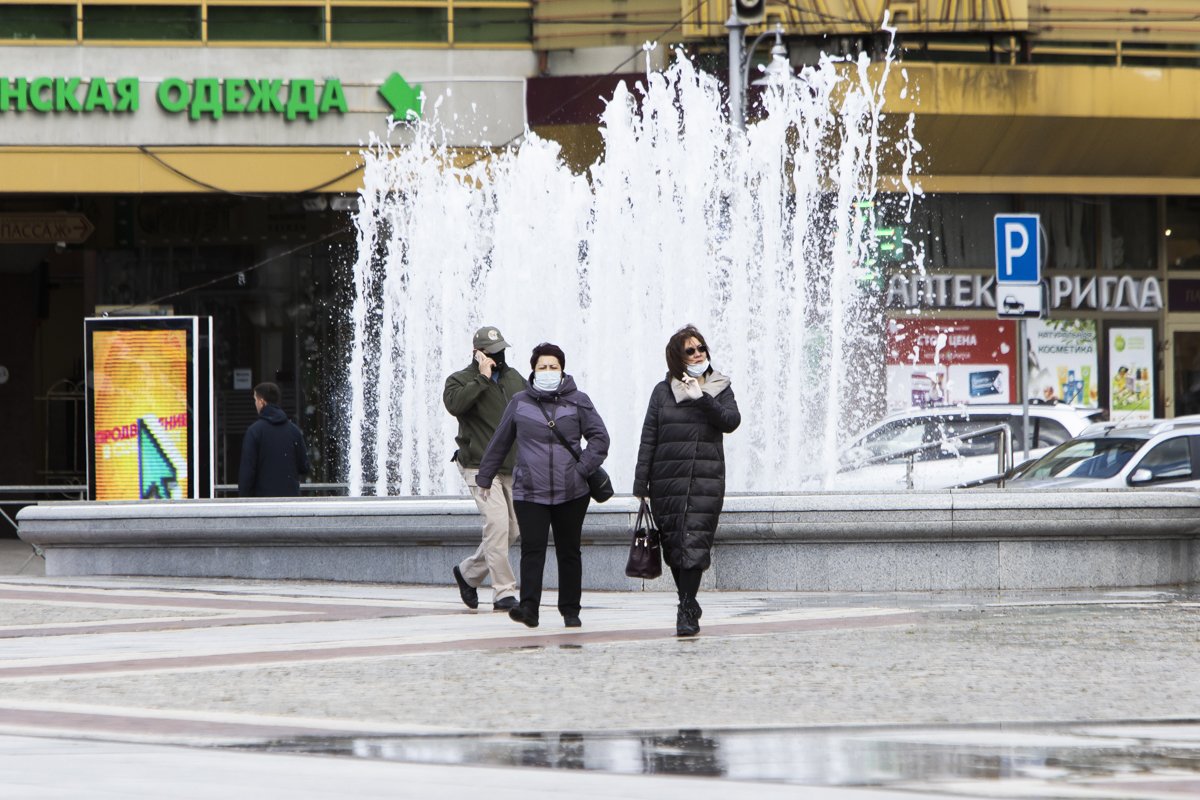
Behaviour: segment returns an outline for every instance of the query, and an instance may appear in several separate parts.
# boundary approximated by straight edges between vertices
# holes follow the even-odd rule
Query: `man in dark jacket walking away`
[[[310,466],[302,433],[279,406],[281,394],[278,386],[272,383],[262,383],[254,388],[254,399],[260,418],[249,427],[244,438],[239,476],[239,497],[299,497],[299,476],[309,474]]]
[[[475,552],[452,569],[463,603],[473,609],[478,607],[478,588],[490,574],[493,590],[493,611],[506,611],[516,606],[517,583],[507,553],[519,536],[519,527],[513,505],[512,476],[515,452],[507,453],[490,494],[480,492],[475,480],[483,455],[510,400],[527,387],[525,379],[506,363],[505,352],[509,346],[495,326],[485,326],[474,333],[472,364],[446,378],[443,399],[446,409],[458,419],[457,451],[454,458],[483,518],[482,542]]]

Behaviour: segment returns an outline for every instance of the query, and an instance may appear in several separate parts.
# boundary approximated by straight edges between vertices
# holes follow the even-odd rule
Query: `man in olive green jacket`
[[[478,608],[478,588],[490,574],[494,593],[493,610],[506,611],[517,605],[517,584],[507,553],[520,534],[513,506],[512,477],[515,449],[508,454],[487,498],[482,497],[475,481],[480,461],[508,403],[514,395],[528,388],[525,379],[514,369],[506,364],[505,351],[509,346],[495,326],[485,326],[474,333],[472,365],[450,375],[445,382],[443,401],[446,408],[458,420],[457,451],[454,458],[483,518],[482,542],[475,552],[454,567],[452,571],[463,601],[470,609]]]

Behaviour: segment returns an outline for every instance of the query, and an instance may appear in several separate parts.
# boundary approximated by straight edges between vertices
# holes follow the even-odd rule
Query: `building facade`
[[[1020,400],[1015,383],[1016,324],[996,320],[994,275],[993,220],[997,213],[1038,213],[1045,232],[1048,322],[1030,324],[1035,360],[1030,393],[1109,409],[1114,415],[1173,416],[1200,412],[1200,157],[1193,143],[1200,139],[1200,26],[1194,2],[1149,0],[1134,9],[1116,0],[1090,2],[1006,0],[766,0],[764,22],[747,29],[748,42],[775,29],[782,32],[793,68],[814,65],[819,53],[870,58],[877,77],[889,52],[896,62],[887,89],[884,124],[898,129],[912,112],[921,146],[918,180],[924,192],[908,215],[884,210],[878,232],[901,245],[881,275],[889,314],[889,406],[934,401]],[[572,46],[578,52],[625,53],[647,38],[682,48],[713,72],[726,70],[729,0],[639,4],[639,16],[627,15],[632,3],[561,0],[538,5],[534,20],[535,47]],[[572,117],[578,149],[590,155],[596,147],[585,132],[589,107]],[[541,121],[563,129],[566,110]],[[883,176],[884,188],[899,189],[899,175]],[[584,24],[588,14],[604,16],[608,25]],[[752,55],[759,64],[767,57],[765,45]]]
[[[389,117],[438,114],[463,121],[448,127],[453,145],[468,150],[509,141],[524,132],[525,80],[536,73],[531,2],[174,2],[145,5],[0,2],[0,381],[1,485],[81,483],[85,476],[83,317],[101,314],[198,314],[215,320],[216,483],[236,484],[242,434],[256,414],[247,385],[270,380],[282,386],[285,410],[306,430],[319,481],[339,479],[341,395],[349,269],[354,257],[352,214],[361,180],[361,149],[373,135],[388,136]],[[391,133],[397,143],[405,137],[403,125]]]
[[[441,98],[438,113],[452,125],[452,144],[473,151],[514,142],[528,126],[563,143],[564,157],[582,169],[602,152],[595,118],[616,82],[662,64],[676,46],[712,72],[725,70],[729,0],[296,0],[163,0],[152,5],[0,0],[0,433],[6,443],[0,485],[83,481],[83,318],[97,313],[164,312],[213,316],[216,330],[217,483],[234,483],[242,433],[254,412],[239,375],[281,384],[285,408],[311,436],[319,480],[339,479],[340,382],[353,234],[350,216],[361,180],[360,147],[420,106],[417,97]],[[892,42],[910,89],[892,83],[885,108],[890,125],[915,113],[923,194],[910,215],[881,220],[903,251],[881,274],[894,342],[888,366],[909,371],[893,402],[917,402],[940,391],[936,366],[938,337],[975,347],[954,390],[967,399],[1010,362],[993,354],[1015,345],[1014,333],[995,321],[991,225],[996,212],[1038,212],[1046,229],[1048,298],[1059,334],[1084,349],[1077,369],[1046,361],[1044,380],[1060,396],[1108,408],[1127,392],[1149,397],[1151,414],[1172,416],[1200,411],[1200,149],[1200,21],[1185,0],[1144,0],[1135,13],[1116,1],[1000,0],[767,0],[765,22],[748,30],[750,38],[779,26],[795,67],[814,63],[819,52],[870,56],[877,71]],[[907,335],[933,343],[935,354],[912,357]]]

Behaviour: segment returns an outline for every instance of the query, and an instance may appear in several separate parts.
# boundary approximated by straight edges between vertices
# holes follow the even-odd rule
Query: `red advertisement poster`
[[[917,319],[913,320],[889,320],[886,358],[888,410],[892,411],[917,406],[1016,402],[1017,350],[1017,322],[1004,320]]]

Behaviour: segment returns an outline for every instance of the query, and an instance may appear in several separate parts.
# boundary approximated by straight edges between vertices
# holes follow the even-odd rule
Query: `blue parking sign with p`
[[[1041,251],[1039,232],[1039,214],[997,214],[995,218],[996,284],[1035,284],[1040,281]]]

